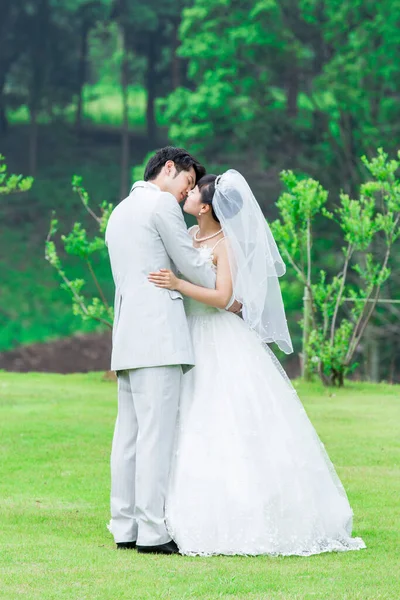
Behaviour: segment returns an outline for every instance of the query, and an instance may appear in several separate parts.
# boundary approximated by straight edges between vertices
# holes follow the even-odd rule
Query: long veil
[[[281,350],[288,354],[294,351],[289,332],[278,278],[286,273],[286,268],[265,218],[249,186],[244,178],[238,171],[230,169],[216,179],[216,189],[213,199],[213,207],[228,240],[229,258],[233,282],[234,297],[243,304],[243,317],[250,327],[256,331],[264,343],[276,342]]]

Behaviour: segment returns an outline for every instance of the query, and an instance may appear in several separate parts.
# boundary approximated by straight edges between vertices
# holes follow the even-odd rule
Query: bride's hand
[[[157,272],[153,272],[148,275],[148,280],[152,283],[161,288],[172,290],[178,290],[180,281],[178,277],[171,271],[167,269],[161,269]]]

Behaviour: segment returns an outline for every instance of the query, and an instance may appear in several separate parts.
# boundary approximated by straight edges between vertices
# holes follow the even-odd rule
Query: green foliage
[[[287,55],[288,45],[283,43],[287,31],[282,20],[282,12],[278,2],[260,0],[255,3],[248,0],[238,5],[217,0],[196,0],[191,7],[184,11],[180,34],[181,39],[180,56],[189,61],[188,75],[192,83],[191,88],[176,89],[169,98],[166,107],[166,117],[171,122],[170,137],[192,147],[196,152],[225,152],[250,151],[252,155],[265,145],[273,130],[272,119],[279,119],[279,102],[276,98],[277,79],[271,64],[272,55],[277,69],[281,68]]]
[[[214,0],[194,0],[192,6],[184,10],[180,32],[180,56],[188,61],[188,85],[175,90],[168,98],[165,107],[171,139],[187,145],[204,155],[245,156],[262,168],[270,164],[286,166],[296,162],[300,169],[310,173],[310,165],[329,187],[336,187],[339,176],[346,192],[354,193],[365,176],[365,170],[357,158],[366,153],[370,158],[374,149],[381,144],[393,152],[396,148],[396,129],[400,114],[397,100],[400,77],[400,62],[396,60],[400,4],[389,0],[372,3],[367,0],[344,3],[337,0],[322,3],[317,0],[300,0],[294,3],[284,0],[245,0],[241,2]],[[321,164],[324,170],[321,175],[317,170]]]
[[[140,164],[136,165],[132,168],[132,181],[134,182],[143,180],[144,176],[145,168],[149,160],[154,154],[155,150],[152,151],[147,153],[143,160]]]
[[[306,302],[311,302],[302,325],[305,332],[304,360],[306,361],[306,373],[313,371],[317,372],[325,384],[343,385],[344,377],[356,367],[354,356],[376,307],[380,292],[391,273],[388,263],[393,250],[393,245],[400,235],[400,180],[395,177],[400,165],[400,160],[389,160],[388,155],[380,148],[377,156],[370,161],[363,157],[363,162],[373,179],[361,185],[359,199],[353,199],[343,192],[339,195],[339,204],[331,211],[326,210],[327,193],[315,180],[300,180],[291,172],[284,172],[281,178],[289,190],[281,195],[277,203],[281,218],[272,224],[273,232],[281,244],[285,257],[295,269],[298,278],[308,291]],[[320,270],[319,279],[315,281],[312,228],[318,215],[334,221],[340,229],[344,243],[339,271],[329,279],[325,270]],[[347,298],[351,301],[351,308],[346,312],[343,307]]]
[[[8,174],[7,171],[7,166],[5,162],[5,157],[0,154],[0,195],[7,195],[19,192],[25,192],[30,190],[33,184],[33,177],[23,177],[22,175]]]
[[[298,263],[304,265],[307,260],[307,252],[311,250],[312,245],[311,230],[311,224],[314,218],[327,203],[328,194],[317,181],[310,178],[306,179],[299,179],[292,171],[283,171],[280,178],[288,190],[281,195],[276,204],[282,220],[274,222],[272,226],[275,235],[281,240],[286,258],[290,261],[293,266]]]
[[[364,180],[368,169],[357,158],[364,153],[370,159],[378,144],[391,151],[396,147],[399,117],[398,2],[359,0],[348,4],[334,0],[323,3],[316,0],[282,1],[183,0],[163,2],[136,0],[127,3],[110,0],[23,1],[3,0],[0,23],[0,135],[4,141],[3,151],[16,172],[36,174],[34,192],[7,204],[1,217],[7,221],[1,254],[11,253],[14,261],[2,264],[4,279],[0,309],[6,317],[0,333],[1,349],[58,335],[69,335],[76,327],[55,284],[55,272],[41,270],[41,239],[45,236],[49,209],[56,206],[60,220],[69,232],[71,218],[84,225],[84,219],[65,195],[66,183],[75,171],[83,174],[94,195],[112,200],[123,196],[118,170],[121,159],[119,129],[124,119],[131,141],[129,150],[136,155],[125,159],[125,170],[132,162],[140,163],[148,148],[168,142],[162,127],[169,126],[169,139],[204,157],[211,172],[234,166],[249,176],[266,215],[279,192],[276,174],[284,168],[309,174],[335,197],[341,185],[349,199],[358,198],[359,183]],[[321,265],[331,282],[338,259],[338,238],[345,239],[333,216],[330,222],[317,213],[311,235],[323,233],[313,244],[313,252],[321,254]],[[289,275],[282,284],[289,321],[293,321],[301,303],[300,279],[294,282]],[[111,296],[111,279],[101,251],[91,253],[98,278]],[[72,252],[63,262],[72,280],[84,277],[85,262]],[[391,255],[391,295],[399,295],[399,258]],[[159,137],[142,136],[153,107]],[[71,125],[76,123],[80,97],[83,136],[73,138]],[[122,69],[126,66],[126,112],[121,97]],[[388,327],[393,330],[398,317],[393,310]],[[34,168],[35,141],[37,137],[38,173]],[[89,226],[86,242],[96,245]],[[141,168],[135,167],[134,178],[142,178]],[[91,297],[95,290],[88,281],[87,296]],[[68,142],[58,132],[68,129]],[[103,153],[100,165],[92,158]],[[391,343],[396,344],[397,334],[391,334]],[[390,227],[390,216],[381,216]],[[326,217],[332,209],[325,203]],[[356,203],[346,211],[358,210]],[[350,269],[350,279],[357,273]]]
[[[71,256],[75,256],[84,262],[100,297],[96,296],[88,300],[82,292],[86,284],[86,280],[82,278],[69,279],[63,266],[53,239],[58,231],[58,220],[53,216],[51,220],[45,246],[45,258],[57,272],[62,281],[61,287],[68,292],[71,297],[73,314],[80,317],[84,320],[94,320],[112,329],[113,310],[108,303],[106,297],[93,268],[93,256],[98,254],[104,259],[107,254],[104,238],[104,234],[108,220],[113,208],[113,204],[104,202],[100,206],[100,217],[91,210],[89,194],[83,186],[81,177],[74,176],[72,183],[73,191],[78,194],[87,212],[96,221],[101,237],[97,235],[90,237],[87,230],[79,222],[75,222],[69,234],[60,236],[65,253]]]

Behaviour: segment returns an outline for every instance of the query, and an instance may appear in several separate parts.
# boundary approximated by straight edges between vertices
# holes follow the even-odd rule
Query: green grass
[[[400,542],[400,435],[400,389],[386,385],[349,384],[347,388],[333,393],[316,384],[311,386],[299,385],[299,391],[308,412],[331,457],[348,492],[355,515],[355,534],[364,537],[368,550],[338,554],[328,554],[306,558],[232,557],[199,558],[146,556],[116,550],[105,525],[109,517],[109,454],[116,408],[116,384],[103,381],[101,374],[78,375],[12,374],[2,372],[0,378],[0,599],[26,598],[32,600],[112,600],[182,600],[192,598],[206,600],[326,600],[397,600],[400,596],[398,553]]]
[[[120,127],[122,123],[122,107],[121,92],[118,84],[100,82],[95,85],[86,85],[84,91],[83,119],[85,123],[100,126]],[[141,86],[130,86],[128,91],[129,125],[136,130],[145,130],[146,122],[146,90]],[[18,109],[9,110],[7,114],[10,124],[17,125],[29,123],[29,113],[27,105],[22,105]],[[61,110],[56,116],[67,122],[73,123],[75,118],[76,106],[72,103]],[[160,110],[160,103],[156,102],[156,118],[159,126],[166,126],[165,120]],[[39,115],[39,123],[46,125],[51,117],[44,115]]]

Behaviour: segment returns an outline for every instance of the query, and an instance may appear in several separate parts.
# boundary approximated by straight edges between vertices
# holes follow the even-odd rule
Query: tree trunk
[[[287,79],[286,83],[287,95],[287,124],[286,145],[288,153],[288,158],[291,163],[297,163],[298,146],[299,144],[298,136],[295,125],[295,120],[298,114],[299,75],[299,68],[296,56],[293,55],[287,70]]]
[[[155,71],[157,51],[156,44],[156,36],[149,38],[147,61],[146,83],[147,93],[147,108],[146,112],[147,124],[147,135],[151,144],[155,144],[157,136],[157,128],[155,114],[156,86],[156,75]]]
[[[291,59],[291,63],[288,69],[287,84],[287,114],[290,119],[296,118],[298,113],[298,105],[299,83],[299,74],[297,62],[295,55]]]
[[[128,60],[126,52],[125,33],[121,27],[121,42],[123,54],[121,69],[121,83],[122,109],[123,113],[121,135],[121,169],[120,192],[121,199],[126,197],[128,194],[128,180],[129,158],[129,108],[128,104],[129,94],[128,90],[129,68]]]
[[[177,50],[179,46],[179,36],[178,38],[179,23],[175,23],[174,28],[172,42],[172,56],[171,75],[173,90],[181,86],[181,58],[177,54]]]
[[[373,382],[379,382],[380,378],[380,371],[379,348],[379,343],[374,333],[373,329],[370,326],[366,331],[364,338],[365,342],[364,343],[365,348],[364,355],[366,369],[366,380]]]
[[[78,93],[77,106],[75,120],[75,125],[78,135],[81,131],[82,127],[83,103],[83,93],[86,80],[88,45],[88,35],[89,29],[86,22],[82,26],[80,44],[78,75]]]
[[[4,90],[6,79],[6,72],[2,70],[0,77],[0,135],[6,133],[8,129],[8,122],[6,113],[6,109],[4,95]]]
[[[392,352],[390,363],[389,372],[389,376],[388,380],[390,384],[396,383],[395,382],[395,377],[396,357],[396,352]]]
[[[305,381],[311,381],[311,370],[309,361],[310,357],[308,356],[307,347],[312,327],[312,305],[310,293],[309,288],[305,286],[304,290],[303,305],[303,340],[302,345],[301,368],[301,374]]]
[[[37,111],[36,107],[32,106],[34,107],[30,107],[30,119],[29,142],[29,149],[28,164],[29,174],[34,177],[36,176],[37,164],[38,137]]]
[[[355,129],[355,125],[353,117],[348,112],[340,111],[339,127],[344,157],[345,157],[345,166],[347,173],[347,180],[344,186],[345,191],[350,194],[356,194],[360,181],[355,164],[358,156],[355,147],[353,132]]]
[[[7,118],[5,107],[3,101],[3,100],[0,96],[0,135],[3,135],[7,133],[9,128],[9,124]]]
[[[38,125],[37,121],[40,108],[45,92],[49,66],[47,58],[49,38],[49,34],[51,30],[49,0],[41,0],[36,3],[37,5],[35,17],[32,26],[32,35],[30,51],[30,61],[31,75],[29,89],[29,100],[30,122],[28,159],[29,167],[29,173],[32,177],[36,175],[38,150]]]

